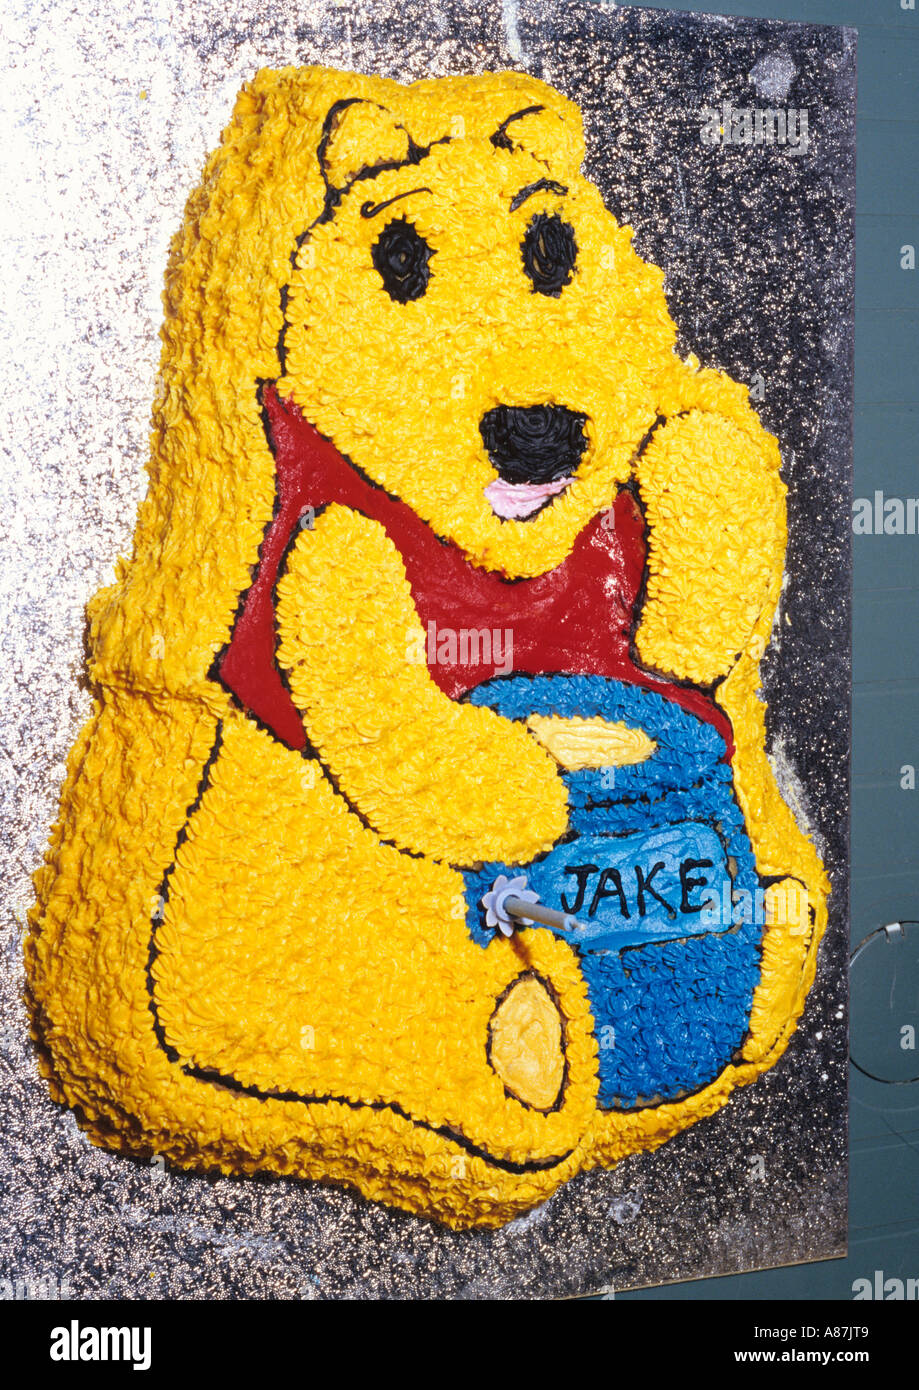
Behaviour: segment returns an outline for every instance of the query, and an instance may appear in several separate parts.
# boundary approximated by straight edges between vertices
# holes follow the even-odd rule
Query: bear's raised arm
[[[554,759],[519,725],[481,708],[454,703],[437,686],[417,654],[424,650],[424,636],[398,552],[380,524],[335,504],[318,516],[314,530],[300,533],[278,588],[279,659],[312,745],[342,791],[380,835],[401,847],[458,865],[485,860],[525,862],[549,848],[567,828],[567,796]]]
[[[757,662],[765,650],[780,589],[786,539],[785,493],[777,444],[747,403],[745,390],[716,371],[678,370],[660,408],[664,420],[637,463],[635,475],[646,516],[648,554],[646,595],[636,634],[636,648],[641,662],[660,673],[705,686],[729,674],[745,650]]]

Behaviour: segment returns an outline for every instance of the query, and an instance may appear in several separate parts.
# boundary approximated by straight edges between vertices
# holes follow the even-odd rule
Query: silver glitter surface
[[[3,18],[3,266],[0,665],[3,777],[2,941],[0,1289],[57,1291],[81,1298],[259,1299],[560,1297],[840,1254],[845,1242],[845,965],[847,840],[849,503],[854,52],[852,31],[616,9],[614,5],[442,0],[277,0],[269,7],[237,0],[154,0],[142,9],[113,0],[6,0]],[[83,670],[84,606],[128,546],[142,492],[168,242],[243,84],[259,67],[313,62],[408,79],[519,66],[555,84],[583,106],[588,134],[588,169],[615,214],[635,226],[637,250],[663,267],[683,349],[745,381],[765,380],[761,417],[780,440],[791,493],[788,580],[764,679],[773,759],[785,793],[818,837],[834,882],[833,914],[805,1017],[785,1057],[769,1074],[658,1152],[572,1181],[542,1207],[497,1232],[456,1233],[314,1184],[192,1177],[94,1150],[38,1078],[21,1000],[24,915],[56,810],[66,755],[91,706]],[[708,104],[763,105],[767,98],[810,110],[808,150],[702,149],[698,111]]]

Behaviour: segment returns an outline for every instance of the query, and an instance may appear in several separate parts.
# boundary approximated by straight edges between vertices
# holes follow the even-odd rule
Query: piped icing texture
[[[655,693],[594,678],[544,678],[489,681],[470,693],[469,700],[521,718],[529,711],[560,717],[577,711],[620,721],[654,735],[656,750],[637,765],[567,771],[571,829],[561,844],[526,867],[524,882],[541,903],[579,918],[579,926],[554,929],[579,954],[600,1044],[598,1106],[627,1109],[686,1094],[717,1077],[744,1039],[759,968],[763,920],[752,911],[759,882],[753,855],[723,758],[725,744],[715,730]],[[481,906],[484,888],[499,874],[517,873],[523,867],[491,863],[466,876],[467,920],[472,937],[486,948],[494,933]]]
[[[457,1227],[498,1226],[545,1200],[572,1175],[654,1147],[719,1107],[782,1055],[813,978],[829,886],[816,852],[782,799],[769,767],[758,673],[780,591],[786,534],[779,451],[736,382],[678,357],[660,269],[643,262],[580,169],[585,147],[578,109],[553,88],[517,72],[400,85],[372,76],[289,68],[249,82],[189,204],[167,268],[162,366],[148,475],[131,555],[89,606],[94,713],[73,750],[26,944],[31,1015],[44,1075],[95,1143],[191,1169],[273,1173],[340,1183],[368,1197]],[[481,904],[502,877],[537,885],[542,905],[577,908],[574,931],[534,920],[496,931]],[[789,889],[807,893],[806,912],[789,916]]]

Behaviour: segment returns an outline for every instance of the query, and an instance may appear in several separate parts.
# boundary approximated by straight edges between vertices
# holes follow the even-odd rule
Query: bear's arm
[[[785,499],[778,447],[747,403],[746,390],[715,371],[692,372],[684,367],[660,407],[667,422],[658,428],[634,469],[646,516],[648,552],[646,596],[635,638],[639,660],[653,670],[701,685],[710,684],[731,671],[743,651],[758,661],[765,649],[781,584],[786,536]]]
[[[314,529],[300,532],[278,587],[279,661],[311,743],[343,791],[381,837],[405,848],[458,865],[494,860],[523,863],[550,847],[567,828],[567,796],[554,760],[523,727],[488,710],[453,702],[433,683],[424,660],[424,634],[397,549],[379,524],[336,504],[318,516]]]

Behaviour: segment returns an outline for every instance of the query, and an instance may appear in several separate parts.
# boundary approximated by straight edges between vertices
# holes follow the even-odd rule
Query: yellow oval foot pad
[[[557,1005],[543,981],[534,974],[525,974],[513,982],[499,1003],[490,1023],[488,1053],[491,1064],[510,1094],[525,1104],[539,1110],[550,1110],[559,1102],[565,1077],[564,1038],[562,1020]]]

